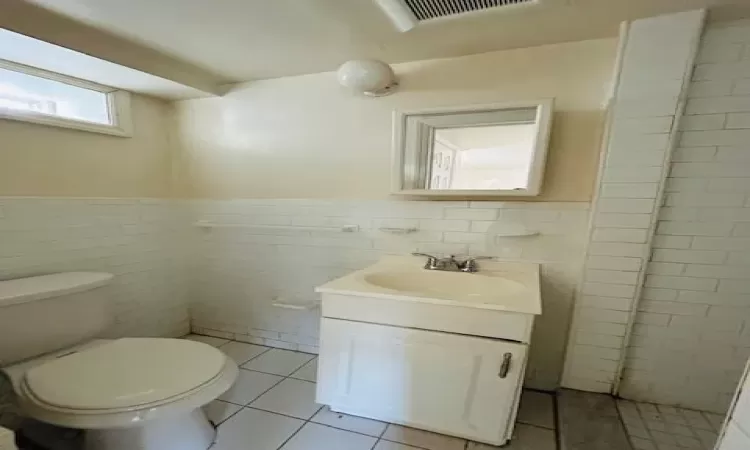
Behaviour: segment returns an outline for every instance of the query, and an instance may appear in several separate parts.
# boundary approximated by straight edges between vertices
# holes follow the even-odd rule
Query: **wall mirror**
[[[444,108],[415,111],[395,111],[394,120],[393,189],[394,194],[438,196],[535,196],[540,193],[550,132],[553,100],[546,99],[532,101],[453,108]]]

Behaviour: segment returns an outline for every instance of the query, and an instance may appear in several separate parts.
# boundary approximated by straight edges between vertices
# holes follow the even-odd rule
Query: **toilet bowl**
[[[111,316],[106,300],[106,286],[112,278],[112,274],[90,273],[64,273],[0,282],[0,370],[10,379],[19,405],[25,414],[42,422],[86,431],[84,441],[87,450],[207,450],[215,439],[215,430],[201,408],[228,390],[237,378],[238,368],[234,361],[216,348],[196,341],[162,338],[126,338],[107,340],[94,338],[110,323]]]
[[[11,381],[21,408],[32,418],[59,426],[86,430],[86,450],[152,450],[206,450],[213,442],[216,433],[200,408],[218,397],[231,387],[237,376],[238,366],[220,351],[206,344],[188,340],[153,338],[125,338],[116,340],[97,340],[2,369]]]

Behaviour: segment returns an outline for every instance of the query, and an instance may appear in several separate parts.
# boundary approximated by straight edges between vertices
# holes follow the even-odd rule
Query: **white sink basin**
[[[495,297],[500,293],[508,295],[515,295],[525,291],[526,287],[519,282],[500,277],[490,272],[467,274],[466,273],[430,271],[424,269],[420,272],[409,271],[405,272],[376,272],[364,275],[364,280],[372,285],[393,290],[451,299],[465,297],[472,297],[478,300]]]
[[[419,302],[424,302],[535,314],[541,314],[541,304],[539,282],[539,268],[538,264],[490,262],[483,261],[477,273],[448,272],[427,270],[423,268],[424,258],[398,256],[388,256],[376,264],[365,269],[334,280],[317,288],[316,292],[361,296],[377,297]]]

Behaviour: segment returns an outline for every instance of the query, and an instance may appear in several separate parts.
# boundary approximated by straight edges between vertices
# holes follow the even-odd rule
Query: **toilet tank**
[[[88,272],[69,272],[10,280],[0,281],[0,368],[16,362],[68,347],[95,337],[111,323],[112,318],[108,300],[102,287],[108,284],[113,278],[113,274]]]

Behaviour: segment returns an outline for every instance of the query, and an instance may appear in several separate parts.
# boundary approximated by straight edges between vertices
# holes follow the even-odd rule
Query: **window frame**
[[[39,77],[106,94],[108,111],[112,124],[102,124],[67,118],[31,111],[24,111],[0,107],[0,120],[11,120],[70,129],[110,135],[121,137],[132,137],[133,130],[130,99],[130,93],[122,90],[66,75],[22,64],[0,59],[0,68],[31,76]]]

